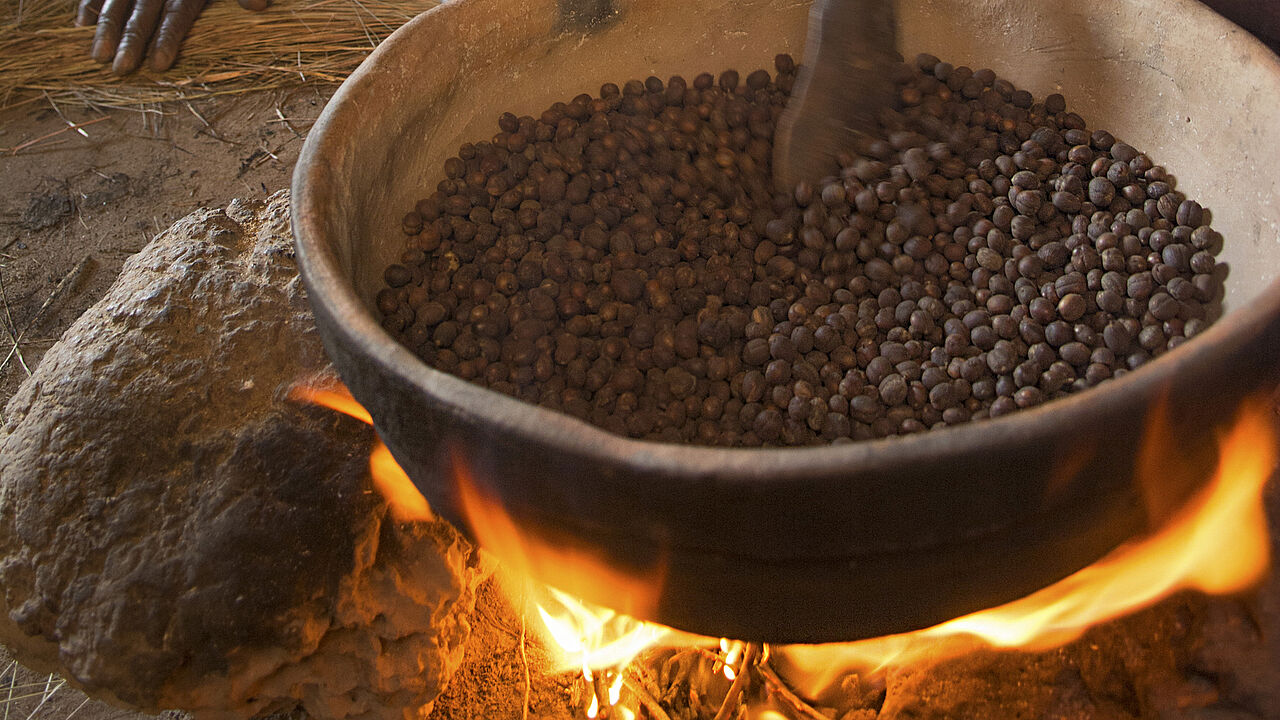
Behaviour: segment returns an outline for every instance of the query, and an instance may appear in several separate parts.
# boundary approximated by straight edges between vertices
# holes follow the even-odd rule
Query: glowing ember
[[[1149,606],[1174,593],[1190,589],[1218,595],[1244,591],[1261,580],[1269,566],[1269,539],[1262,492],[1276,464],[1276,449],[1268,402],[1260,400],[1244,404],[1236,423],[1220,442],[1220,461],[1213,477],[1193,499],[1179,508],[1163,502],[1157,490],[1167,473],[1179,471],[1162,450],[1176,457],[1176,445],[1160,408],[1153,416],[1136,466],[1150,516],[1163,522],[1158,532],[1117,548],[1095,564],[1022,599],[920,631],[850,643],[762,649],[721,638],[713,670],[731,681],[773,650],[799,673],[789,679],[807,694],[814,695],[850,671],[867,672],[907,663],[927,654],[932,659],[966,652],[978,644],[1039,652],[1072,641],[1093,626]],[[640,653],[654,645],[715,647],[716,641],[633,619],[626,613],[653,616],[661,590],[662,567],[643,572],[621,570],[589,550],[569,547],[537,530],[520,526],[473,477],[466,462],[455,454],[454,473],[461,508],[478,543],[504,562],[511,597],[532,597],[548,647],[558,650],[558,670],[580,672],[593,693],[585,712],[591,719],[613,708],[619,717],[634,718],[637,710],[622,705],[627,666]],[[425,500],[379,441],[370,460],[375,482],[401,520],[430,518]],[[343,390],[298,389],[294,398],[319,403],[369,422],[369,415]],[[623,611],[594,606],[579,598],[603,596]],[[754,718],[784,717],[769,708],[755,708]],[[550,585],[532,589],[534,576]]]
[[[731,641],[726,638],[720,638],[720,651],[724,655],[722,672],[725,678],[731,681],[735,679],[737,674],[734,666],[738,663],[746,644],[741,642]]]

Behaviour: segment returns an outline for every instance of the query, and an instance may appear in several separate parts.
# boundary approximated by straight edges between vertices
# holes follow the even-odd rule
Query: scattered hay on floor
[[[436,0],[278,0],[264,12],[247,12],[230,0],[212,1],[193,28],[174,67],[163,74],[143,69],[129,76],[117,77],[89,57],[93,27],[73,27],[76,0],[0,0],[0,109],[48,96],[59,103],[95,107],[134,107],[145,104],[315,84],[339,84],[381,40],[406,21],[437,4]]]

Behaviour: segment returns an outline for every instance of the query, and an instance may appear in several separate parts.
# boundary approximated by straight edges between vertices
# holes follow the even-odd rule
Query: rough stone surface
[[[148,711],[179,707],[204,717],[242,717],[299,707],[314,718],[411,718],[425,715],[461,661],[477,586],[487,573],[467,542],[445,523],[395,524],[369,483],[367,460],[373,433],[362,424],[324,409],[298,406],[285,396],[298,380],[322,378],[329,370],[292,257],[287,194],[279,192],[266,203],[199,211],[181,220],[130,260],[109,293],[70,328],[8,405],[0,438],[0,640],[26,663],[61,673],[91,694]]]

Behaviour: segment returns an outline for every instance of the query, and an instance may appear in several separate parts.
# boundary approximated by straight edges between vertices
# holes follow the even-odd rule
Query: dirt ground
[[[1,363],[17,337],[19,347],[0,372],[0,407],[6,401],[46,349],[76,317],[104,294],[125,260],[176,219],[199,207],[224,205],[232,198],[262,198],[286,186],[306,132],[325,103],[329,90],[310,88],[207,101],[96,112],[81,108],[62,108],[41,100],[0,112],[0,309]],[[57,135],[15,152],[5,150],[60,131]],[[81,128],[88,138],[67,129],[68,123],[94,122]]]

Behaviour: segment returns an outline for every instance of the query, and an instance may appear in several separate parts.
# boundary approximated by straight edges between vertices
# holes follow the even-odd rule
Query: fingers
[[[105,63],[110,61],[114,55],[122,33],[129,10],[132,4],[132,0],[105,0],[98,17],[94,40],[91,53],[93,59],[100,63]]]
[[[112,62],[112,71],[117,74],[125,74],[137,69],[146,54],[151,54],[150,67],[160,72],[171,67],[185,38],[208,0],[79,0],[77,23],[85,24],[97,21],[97,26],[91,54],[97,62]],[[270,5],[271,0],[238,0],[244,8],[260,11]]]
[[[163,19],[152,43],[150,66],[154,71],[163,71],[172,66],[181,45],[192,25],[206,4],[206,0],[167,0]]]
[[[92,24],[97,18],[102,5],[102,0],[80,0],[77,15],[75,22],[76,26],[83,26]]]
[[[138,0],[126,25],[113,62],[112,71],[116,74],[126,74],[133,71],[139,66],[157,25],[165,4],[165,0]]]

